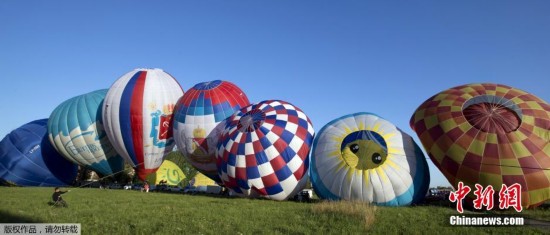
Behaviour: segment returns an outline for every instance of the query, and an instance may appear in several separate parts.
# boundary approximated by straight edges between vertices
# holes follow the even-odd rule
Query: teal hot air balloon
[[[74,97],[60,104],[51,114],[48,123],[48,136],[50,141],[56,150],[67,159],[75,163],[90,169],[104,176],[109,175],[123,170],[124,166],[124,159],[118,154],[109,141],[103,126],[102,117],[102,103],[107,93],[106,89],[94,91],[83,95]]]
[[[426,193],[429,185],[429,172],[426,160],[422,152],[412,138],[391,123],[372,113],[361,112],[344,116],[336,119],[324,126],[314,139],[311,154],[310,176],[314,190],[319,197],[332,200],[355,200],[388,206],[402,206],[421,201]]]

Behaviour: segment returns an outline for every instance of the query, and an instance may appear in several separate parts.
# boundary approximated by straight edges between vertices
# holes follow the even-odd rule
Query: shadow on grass
[[[11,213],[3,211],[0,211],[0,223],[42,223],[42,221],[38,220],[23,216],[11,214]]]

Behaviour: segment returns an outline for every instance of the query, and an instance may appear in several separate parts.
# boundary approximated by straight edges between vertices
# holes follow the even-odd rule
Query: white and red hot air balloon
[[[105,98],[103,106],[103,119],[106,132],[108,137],[119,154],[135,167],[138,177],[143,181],[148,174],[155,172],[162,163],[164,155],[170,152],[175,145],[172,135],[172,119],[174,106],[183,94],[183,90],[175,78],[160,69],[135,69],[119,78],[110,88]]]

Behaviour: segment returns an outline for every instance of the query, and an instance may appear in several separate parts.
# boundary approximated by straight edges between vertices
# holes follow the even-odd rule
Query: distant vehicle
[[[450,193],[450,191],[448,190],[442,190],[435,188],[430,188],[426,194],[425,199],[425,201],[429,202],[432,201],[439,201],[446,200],[448,197]]]
[[[198,193],[199,192],[197,188],[198,187],[192,186],[187,186],[183,189],[183,193],[194,194]],[[206,188],[205,189],[206,191]]]
[[[171,192],[182,192],[183,190],[184,189],[178,186],[172,186],[174,187],[169,187],[167,190]]]
[[[135,184],[131,186],[131,189],[134,190],[141,190],[143,188],[143,184]]]
[[[109,185],[108,188],[111,189],[121,189],[123,188],[122,185],[121,185],[117,183],[113,183]]]
[[[311,199],[313,195],[313,193],[311,189],[305,189],[301,191],[292,198],[292,200],[300,202],[311,202]]]
[[[79,187],[96,188],[100,188],[101,185],[99,181],[82,181],[79,184],[78,183]]]

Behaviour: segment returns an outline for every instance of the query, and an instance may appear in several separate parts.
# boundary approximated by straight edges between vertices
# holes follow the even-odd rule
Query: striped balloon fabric
[[[312,125],[308,117],[298,108],[287,102],[275,100],[269,100],[245,107],[233,115],[228,119],[222,136],[218,144],[217,159],[218,172],[225,186],[239,195],[252,197],[261,196],[275,200],[285,200],[297,194],[307,183],[308,157],[314,133]]]
[[[531,94],[508,86],[496,84],[468,84],[443,91],[426,100],[415,112],[410,121],[411,127],[415,130],[433,162],[442,172],[453,186],[457,187],[460,181],[474,189],[474,184],[478,183],[484,186],[492,185],[497,193],[505,183],[508,187],[516,182],[522,186],[522,207],[535,207],[550,198],[550,140],[550,104]]]
[[[428,166],[423,153],[411,137],[386,120],[372,113],[361,112],[343,116],[330,122],[322,128],[315,138],[311,155],[311,166],[310,170],[312,185],[317,195],[323,199],[359,201],[373,203],[377,205],[392,206],[403,206],[422,201],[428,189],[430,181]]]
[[[216,80],[215,81],[205,82],[197,84],[192,88],[186,92],[176,105],[174,116],[174,138],[179,150],[183,153],[186,159],[199,171],[213,180],[220,183],[216,165],[216,145],[223,129],[223,121],[237,111],[250,104],[248,99],[242,90],[231,82]]]
[[[111,175],[124,169],[124,160],[116,151],[108,139],[103,126],[102,119],[102,103],[107,93],[107,89],[95,91],[68,99],[58,106],[51,114],[48,123],[48,133],[49,139],[52,144],[59,153],[72,162],[92,170],[103,176]]]
[[[113,84],[107,94],[103,106],[103,118],[105,129],[109,138],[117,151],[121,155],[136,168],[139,178],[144,181],[148,174],[155,172],[162,163],[164,155],[170,152],[175,145],[172,135],[172,120],[174,107],[178,99],[183,95],[183,91],[176,79],[161,69],[136,69],[124,75]]]

